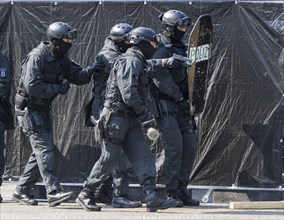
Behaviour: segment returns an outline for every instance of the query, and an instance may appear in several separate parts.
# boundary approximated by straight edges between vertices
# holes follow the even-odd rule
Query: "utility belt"
[[[42,129],[44,129],[46,128],[45,123],[42,117],[39,113],[36,114],[32,111],[34,110],[29,110],[27,106],[24,110],[21,110],[16,108],[15,111],[16,115],[21,117],[17,117],[17,118],[19,121],[19,125],[21,126],[24,133],[29,136],[29,135]]]
[[[126,117],[126,118],[135,116],[133,112],[127,111],[120,111],[112,112],[106,108],[103,108],[99,120],[95,120],[93,116],[93,120],[92,120],[95,125],[95,134],[96,144],[100,146],[103,140],[107,143],[108,142],[119,145],[120,145],[124,142],[119,137],[120,132],[120,128],[113,126],[108,125],[108,122],[111,116],[113,116]]]
[[[20,110],[24,110],[27,107],[40,111],[48,109],[50,109],[50,100],[37,99],[32,97],[26,97],[28,96],[21,93],[22,92],[17,92],[15,96],[15,105],[16,109]]]

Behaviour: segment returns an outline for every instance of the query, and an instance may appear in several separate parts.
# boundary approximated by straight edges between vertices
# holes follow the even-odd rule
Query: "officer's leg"
[[[104,144],[102,146],[102,152],[99,159],[95,164],[92,169],[90,174],[83,186],[83,188],[75,201],[86,210],[89,211],[100,211],[101,207],[97,206],[95,201],[94,192],[109,175],[115,164],[118,161],[122,147],[121,147],[126,133],[128,129],[128,119],[121,117],[112,116],[109,120],[107,127],[104,132],[105,134]]]
[[[129,161],[124,151],[121,151],[121,153],[119,159],[115,165],[114,166],[112,172],[113,177],[114,195],[112,201],[112,206],[116,208],[133,208],[142,206],[142,203],[139,201],[133,201],[129,200],[128,195],[129,188],[128,175],[128,167]]]
[[[112,172],[113,179],[114,195],[118,196],[127,195],[129,188],[128,190],[128,185],[127,170],[127,166],[129,162],[129,161],[124,151],[121,151],[119,159],[115,165],[114,166]]]
[[[48,112],[40,112],[33,111],[25,116],[24,120],[29,120],[32,125],[28,131],[31,146],[32,146],[34,156],[41,176],[45,185],[49,206],[58,206],[61,202],[66,201],[72,196],[72,192],[62,192],[60,185],[59,180],[55,173],[54,164],[54,146],[51,135],[51,124]],[[36,175],[35,171],[30,173],[31,176],[29,180],[28,178],[24,184],[26,187],[30,179],[34,180],[36,178],[31,175]],[[31,168],[26,171],[34,171],[36,170]],[[34,162],[34,157],[30,162]]]
[[[176,206],[176,200],[169,199],[165,199],[160,197],[156,194],[156,182],[155,180],[156,176],[156,172],[155,161],[154,156],[151,151],[142,132],[140,125],[137,124],[129,130],[125,139],[124,151],[129,159],[134,171],[139,178],[142,189],[145,194],[146,198],[147,211],[154,212],[160,209],[164,209]]]
[[[18,181],[14,192],[12,196],[13,200],[14,200],[23,204],[32,205],[37,205],[38,203],[37,201],[32,198],[34,197],[28,194],[30,190],[40,178],[40,174],[36,159],[35,154],[36,153],[32,152],[26,165],[23,173]]]
[[[162,134],[162,140],[165,153],[165,159],[164,163],[165,169],[165,183],[167,192],[169,197],[177,200],[178,204],[176,205],[179,207],[184,206],[178,195],[178,188],[180,176],[180,171],[182,156],[182,137],[181,133],[179,129],[179,125],[177,120],[174,116],[168,115],[169,116],[164,116],[158,119],[158,126]]]
[[[4,124],[0,121],[0,187],[1,187],[3,179],[2,178],[4,173],[5,167],[5,157],[4,153],[5,147],[4,136],[5,128]],[[0,203],[2,203],[2,199],[3,201],[1,194],[0,195]]]
[[[30,142],[33,149],[40,173],[46,188],[47,194],[57,190],[61,190],[61,189],[58,177],[56,175],[54,167],[55,161],[55,154],[54,156],[55,151],[53,142],[49,132],[47,132],[44,128],[40,128],[35,132],[30,135]]]
[[[2,178],[4,173],[5,164],[5,160],[4,149],[1,145],[0,147],[0,188],[1,188],[3,180]],[[3,199],[0,193],[0,202],[1,204]]]
[[[86,210],[89,211],[100,211],[101,207],[97,205],[95,200],[94,193],[97,187],[99,187],[104,180],[109,176],[114,165],[117,161],[119,157],[119,154],[121,150],[121,145],[108,142],[102,145],[102,152],[100,157],[93,167],[89,176],[83,186],[83,188],[76,200],[76,202]]]
[[[111,174],[110,174],[102,184],[96,189],[95,194],[95,198],[97,203],[103,203],[109,205],[111,205],[112,200],[113,196],[113,178]]]
[[[183,201],[184,205],[191,206],[198,206],[199,202],[192,199],[191,196],[191,191],[186,190],[188,184],[194,161],[196,156],[197,148],[197,136],[195,132],[196,128],[194,121],[195,120],[191,117],[189,118],[185,118],[180,121],[180,128],[182,133],[183,143],[183,150],[181,167],[180,172],[179,192],[179,196],[182,201]]]

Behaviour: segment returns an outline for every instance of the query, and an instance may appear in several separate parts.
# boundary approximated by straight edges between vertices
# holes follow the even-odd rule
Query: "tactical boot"
[[[113,196],[112,202],[111,206],[115,208],[135,208],[143,206],[141,205],[143,204],[139,201],[132,201],[127,198],[127,196]]]
[[[196,200],[193,200],[192,197],[187,194],[186,191],[182,190],[180,190],[179,193],[179,197],[182,201],[185,207],[186,206],[199,206],[200,204],[200,202]]]
[[[146,199],[147,211],[150,212],[155,212],[159,209],[166,209],[171,207],[175,207],[177,203],[177,201],[173,199],[163,198],[162,198],[157,195],[156,196],[156,192],[157,191],[148,189],[148,190],[145,191]]]
[[[21,203],[27,205],[36,205],[39,203],[34,199],[32,198],[34,197],[28,194],[26,194],[16,191],[14,191],[13,195],[12,193],[12,198],[13,200]]]
[[[101,211],[101,207],[99,206],[97,206],[95,199],[94,192],[87,188],[84,188],[80,193],[77,198],[76,201],[76,203],[83,207],[85,210],[90,211]]]
[[[99,203],[103,203],[107,205],[111,205],[112,201],[113,188],[106,185],[102,185],[99,189],[96,190],[94,194],[95,196],[96,202]]]
[[[48,193],[47,198],[49,206],[50,207],[54,207],[60,205],[61,202],[67,202],[69,200],[73,193],[72,191],[70,192],[64,192],[60,190],[55,190],[50,193]]]
[[[176,207],[183,207],[183,201],[179,198],[179,194],[177,190],[170,190],[166,193],[168,194],[168,198],[175,199],[177,202]]]

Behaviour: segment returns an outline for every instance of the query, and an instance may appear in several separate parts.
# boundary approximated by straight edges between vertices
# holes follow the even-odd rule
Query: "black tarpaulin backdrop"
[[[191,16],[194,22],[201,14],[209,13],[212,18],[214,27],[213,56],[211,64],[206,106],[203,114],[199,116],[199,140],[198,153],[195,163],[190,183],[196,185],[228,185],[274,187],[281,185],[281,178],[282,168],[280,139],[283,127],[283,113],[281,118],[279,114],[283,104],[283,81],[284,77],[281,57],[283,37],[283,20],[280,15],[283,11],[283,3],[256,3],[228,1],[192,1],[190,5],[188,1],[147,1],[147,5],[142,1],[115,2],[81,1],[74,2],[60,1],[55,2],[51,1],[0,3],[0,49],[9,55],[15,79],[11,96],[14,96],[20,75],[20,64],[25,55],[42,40],[46,40],[45,30],[49,24],[56,21],[63,21],[78,29],[79,36],[70,53],[70,57],[84,67],[92,63],[97,52],[103,45],[104,39],[113,25],[119,22],[126,22],[136,26],[145,26],[160,31],[159,13],[172,9],[180,10]],[[54,126],[54,141],[58,148],[56,165],[62,182],[83,182],[100,154],[100,150],[94,147],[95,143],[92,129],[84,126],[84,107],[92,96],[92,83],[80,87],[72,86],[66,96],[59,95],[53,104],[52,111]],[[31,151],[27,138],[17,128],[7,134],[7,175],[18,176],[22,172]],[[158,146],[157,164],[161,164],[162,150]]]

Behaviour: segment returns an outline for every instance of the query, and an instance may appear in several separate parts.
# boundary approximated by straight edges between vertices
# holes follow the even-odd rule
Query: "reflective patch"
[[[0,77],[2,78],[6,78],[7,76],[7,70],[3,68],[0,68]]]

